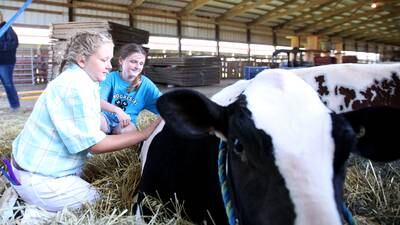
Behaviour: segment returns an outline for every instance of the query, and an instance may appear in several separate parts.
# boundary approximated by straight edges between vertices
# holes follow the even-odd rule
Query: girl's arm
[[[102,112],[103,111],[111,112],[113,113],[117,113],[119,111],[123,111],[122,109],[104,100],[101,100],[100,104]]]
[[[129,125],[131,121],[131,117],[127,114],[120,108],[104,100],[101,100],[100,104],[102,112],[103,111],[105,111],[115,113],[119,120],[123,128]]]
[[[108,135],[102,140],[96,144],[91,147],[89,151],[93,154],[97,154],[116,151],[125,148],[132,146],[141,142],[147,139],[158,125],[160,123],[161,119],[159,118],[155,121],[148,127],[142,131],[134,131],[117,135]]]

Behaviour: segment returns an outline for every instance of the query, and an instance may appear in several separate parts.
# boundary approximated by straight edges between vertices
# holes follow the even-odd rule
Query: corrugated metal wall
[[[347,40],[347,38],[344,42],[344,50],[347,51],[356,51],[356,46],[354,40]]]
[[[220,41],[235,42],[239,42],[246,43],[247,36],[245,28],[237,28],[229,26],[220,26]]]
[[[135,27],[141,29],[149,31],[151,35],[168,36],[176,37],[178,33],[177,30],[177,20],[173,19],[163,18],[159,18],[147,16],[135,16],[134,23]]]
[[[184,21],[181,23],[182,27],[182,37],[187,38],[203,39],[210,40],[215,40],[215,25],[211,24],[202,23],[189,21]]]
[[[357,47],[356,51],[366,52],[367,50],[367,43],[364,41],[358,41],[357,43]]]
[[[38,26],[49,26],[49,21],[54,23],[58,23],[68,21],[68,9],[64,7],[60,6],[51,6],[42,4],[38,4],[32,3],[29,7],[29,9],[22,13],[14,23],[18,24]],[[23,5],[23,2],[18,2],[12,1],[0,0],[0,8],[6,20],[10,19]],[[56,0],[53,2],[65,3],[65,0]]]
[[[252,30],[251,33],[251,43],[258,44],[262,44],[273,45],[273,35],[272,30],[268,31]]]

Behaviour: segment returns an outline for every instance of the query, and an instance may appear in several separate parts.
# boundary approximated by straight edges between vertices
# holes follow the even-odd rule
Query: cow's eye
[[[247,158],[245,153],[244,148],[242,144],[239,140],[240,139],[235,139],[234,144],[233,153],[237,155],[240,159],[243,162],[247,162]]]
[[[234,144],[234,152],[237,154],[241,154],[243,151],[243,146],[239,140],[237,139],[235,139]]]

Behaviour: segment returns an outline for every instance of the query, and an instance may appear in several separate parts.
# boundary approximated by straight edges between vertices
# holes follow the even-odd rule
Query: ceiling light
[[[377,3],[376,2],[372,2],[371,4],[371,8],[376,8],[377,7]]]

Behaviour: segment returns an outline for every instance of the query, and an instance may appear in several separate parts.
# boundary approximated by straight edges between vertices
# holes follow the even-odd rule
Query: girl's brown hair
[[[122,46],[121,49],[119,51],[118,57],[120,60],[124,60],[125,59],[131,55],[135,53],[139,53],[145,56],[147,55],[146,51],[139,45],[132,43]],[[130,92],[131,92],[139,87],[141,83],[141,74],[139,74],[132,82],[127,91]]]

